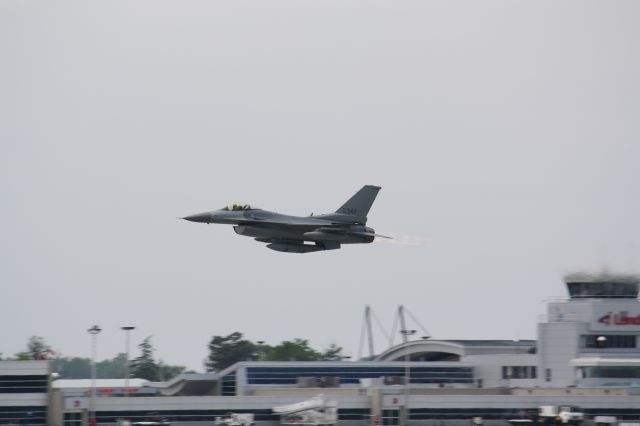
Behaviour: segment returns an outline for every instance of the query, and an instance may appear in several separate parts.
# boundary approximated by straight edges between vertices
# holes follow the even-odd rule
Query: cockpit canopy
[[[229,205],[222,208],[221,210],[224,211],[243,211],[254,210],[258,210],[258,209],[249,205],[249,204],[234,203]]]

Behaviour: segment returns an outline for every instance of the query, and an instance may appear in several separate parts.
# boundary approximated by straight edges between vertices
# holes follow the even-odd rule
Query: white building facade
[[[569,293],[569,299],[564,301],[552,301],[548,304],[546,318],[538,324],[538,338],[537,349],[539,360],[539,369],[538,387],[565,387],[569,386],[588,387],[625,387],[640,386],[640,351],[638,344],[640,337],[640,303],[638,299],[638,279],[631,276],[602,274],[597,276],[581,275],[574,275],[566,277],[566,283]]]
[[[280,420],[271,407],[296,402],[321,394],[337,401],[339,423],[344,426],[395,426],[399,425],[422,426],[467,426],[472,417],[482,416],[485,426],[502,426],[517,413],[533,417],[541,405],[576,405],[582,407],[591,425],[595,416],[615,416],[621,421],[640,422],[640,303],[638,299],[639,280],[632,276],[601,274],[568,276],[566,280],[569,298],[548,302],[546,314],[538,321],[537,340],[445,340],[422,339],[406,342],[388,349],[372,361],[273,362],[255,361],[239,362],[219,372],[181,375],[167,382],[157,383],[131,381],[125,397],[123,381],[98,382],[94,393],[98,426],[118,424],[122,420],[138,421],[158,417],[167,419],[175,426],[209,424],[229,411],[254,414],[257,425],[276,426]],[[83,426],[87,424],[91,390],[87,381],[54,381],[47,361],[2,361],[0,365],[0,424],[9,423],[61,426]]]

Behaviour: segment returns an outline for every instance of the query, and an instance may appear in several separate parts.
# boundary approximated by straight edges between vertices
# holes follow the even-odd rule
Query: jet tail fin
[[[381,187],[369,185],[365,185],[335,212],[338,213],[356,216],[366,221],[366,218],[371,207]]]

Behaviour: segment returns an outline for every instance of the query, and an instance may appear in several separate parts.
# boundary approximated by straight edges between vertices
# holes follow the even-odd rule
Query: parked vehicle
[[[614,416],[595,416],[594,418],[594,422],[595,422],[597,426],[615,426],[617,423],[617,418]]]
[[[332,400],[327,400],[323,395],[319,395],[308,400],[300,402],[282,406],[273,407],[273,412],[281,415],[281,424],[286,425],[307,425],[311,426],[330,425],[335,425],[337,422],[337,402]]]
[[[506,417],[507,422],[513,426],[528,426],[534,424],[535,415],[536,413],[529,410],[522,410],[518,411],[509,413]]]
[[[230,412],[224,417],[216,417],[214,424],[216,426],[254,426],[254,414],[250,413],[234,413]]]
[[[169,420],[158,413],[157,412],[147,413],[144,420],[132,422],[133,426],[170,426],[171,424]]]
[[[584,414],[579,407],[567,405],[556,406],[556,405],[539,406],[538,418],[540,423],[548,425],[579,425],[584,419]]]

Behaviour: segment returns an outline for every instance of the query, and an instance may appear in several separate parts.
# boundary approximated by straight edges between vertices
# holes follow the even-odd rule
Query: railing
[[[551,322],[575,322],[581,319],[575,314],[567,314],[559,313],[557,314],[542,314],[538,315],[538,323]]]

